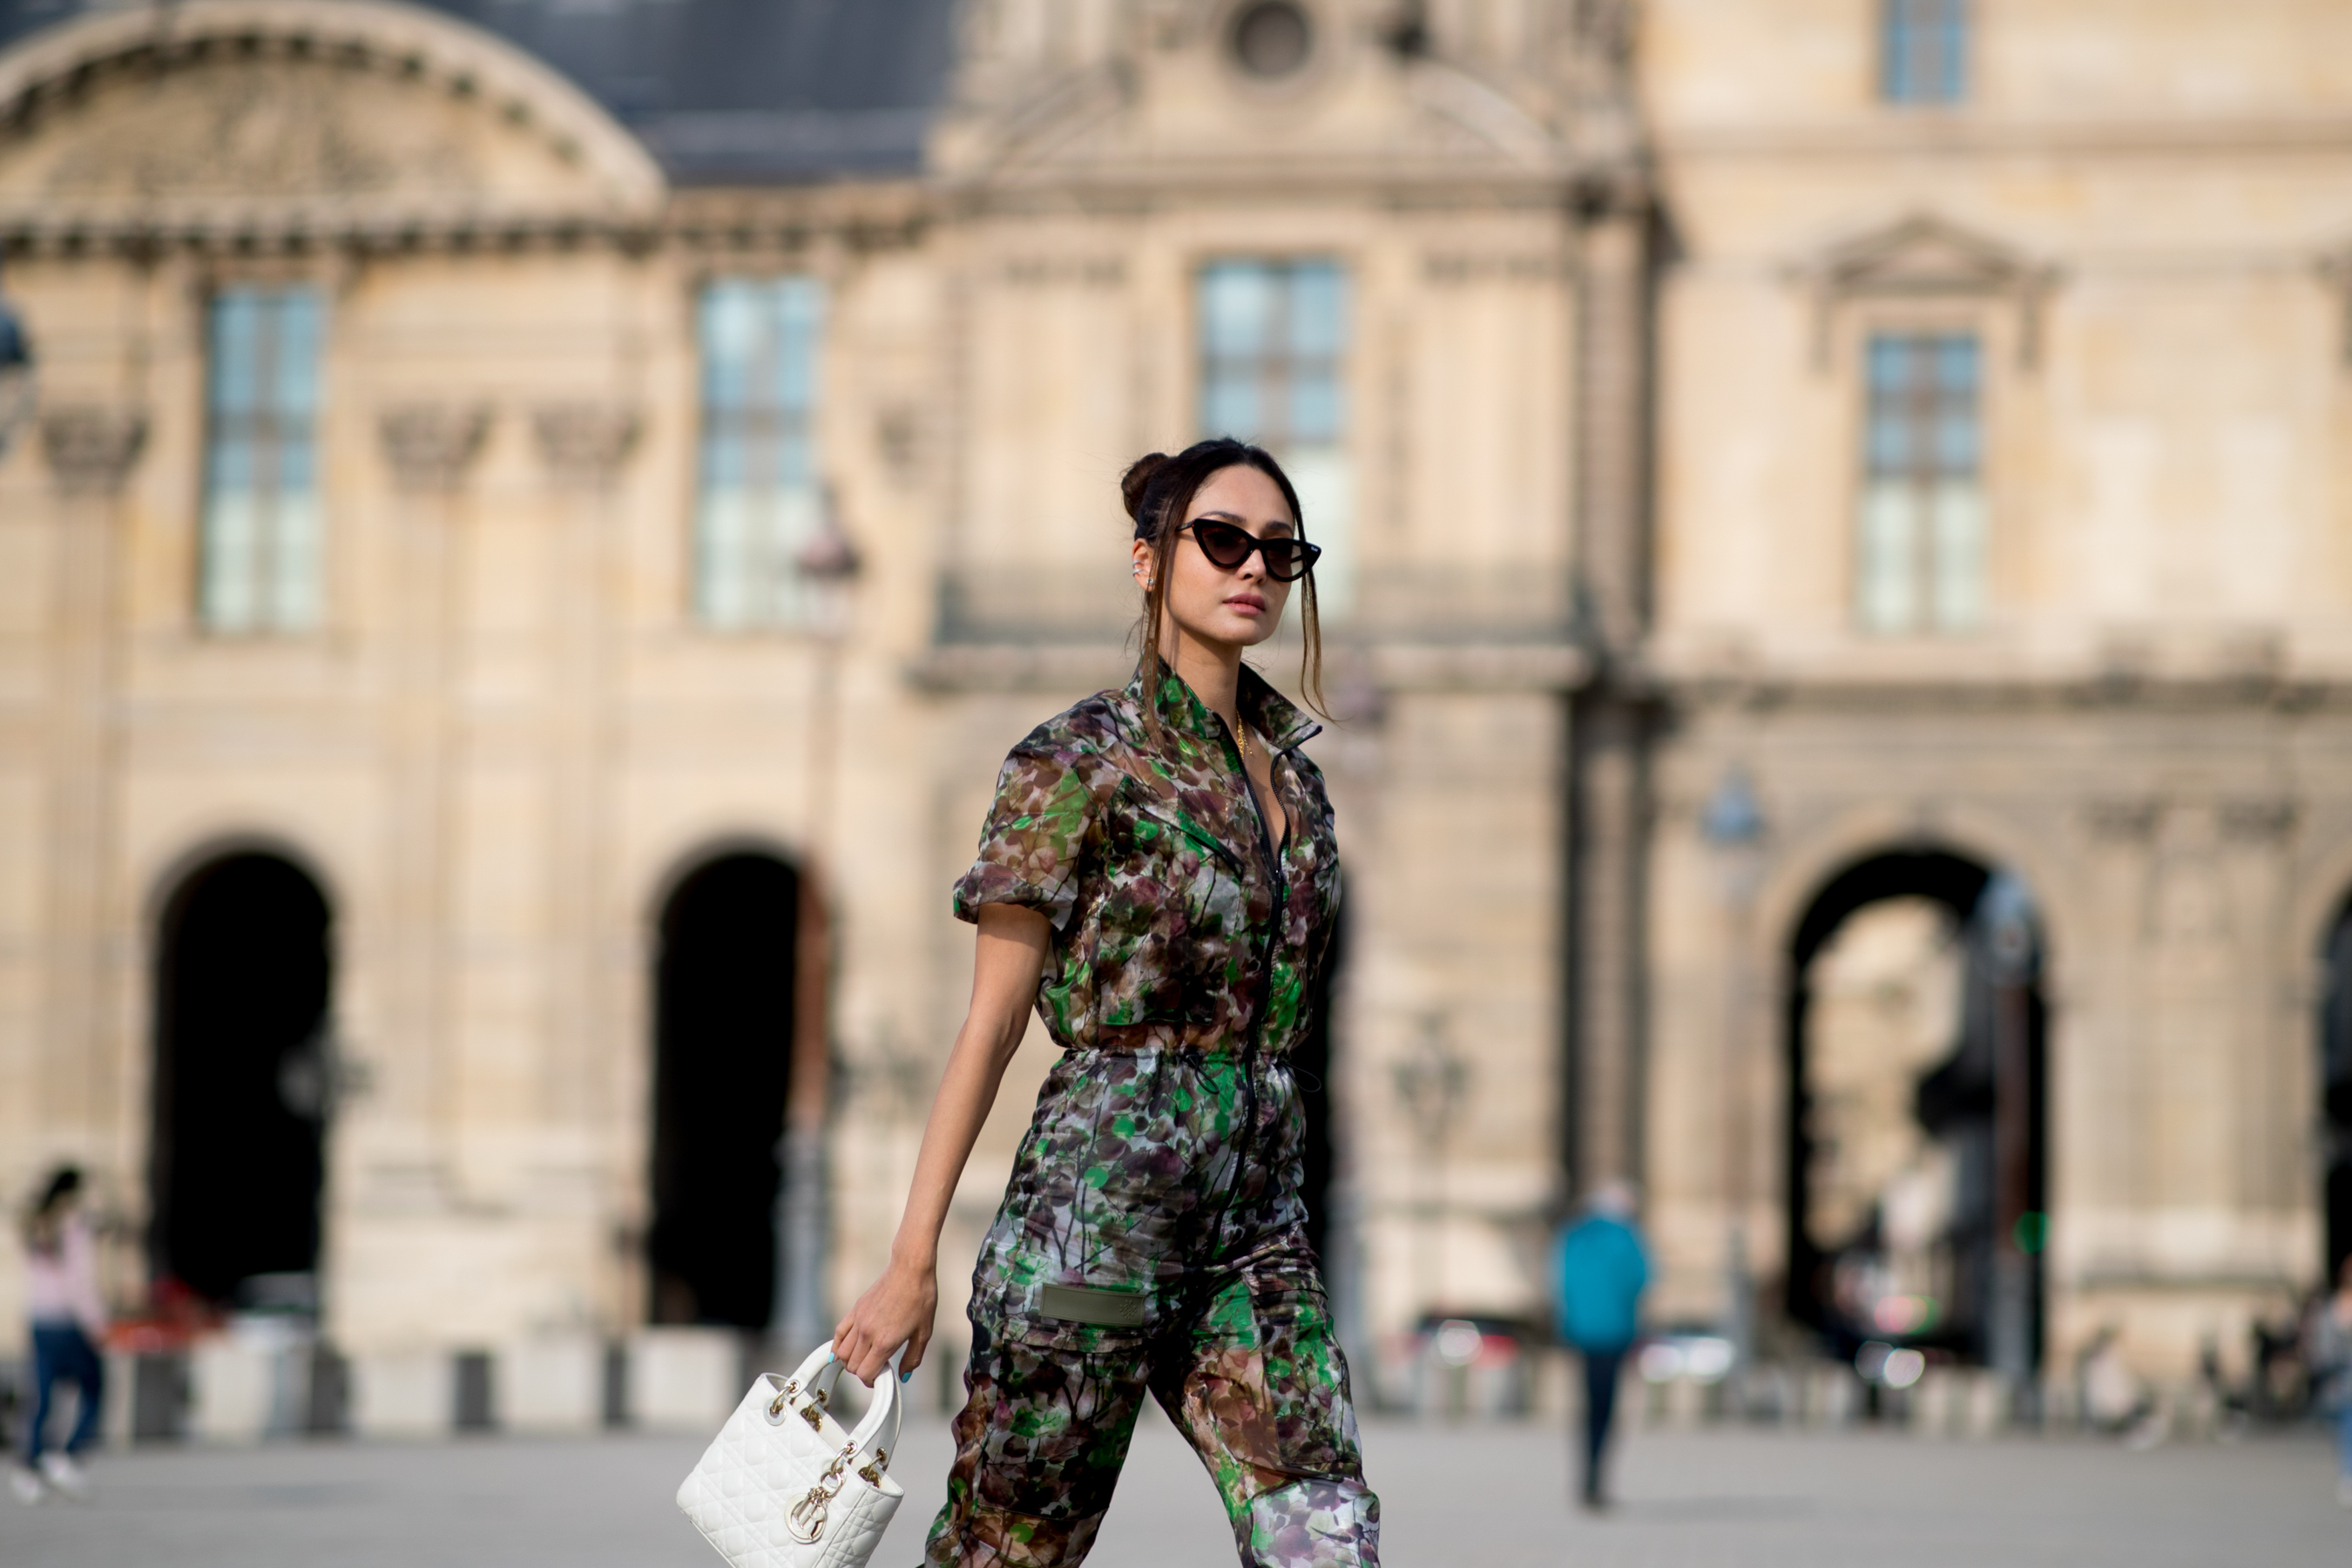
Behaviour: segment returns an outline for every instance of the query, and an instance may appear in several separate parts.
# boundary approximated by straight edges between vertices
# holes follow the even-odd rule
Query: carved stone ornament
[[[40,420],[41,447],[47,462],[60,489],[69,493],[110,495],[121,490],[143,447],[149,424],[144,411],[94,405],[58,407],[46,413]]]
[[[2347,246],[2319,261],[2318,269],[2322,280],[2337,297],[2340,317],[2338,351],[2341,363],[2352,369],[2352,246]]]
[[[422,6],[323,4],[305,0],[191,0],[191,4],[52,6],[63,18],[11,47],[0,76],[0,123],[7,126],[7,157],[0,162],[0,231],[142,247],[167,238],[265,246],[332,237],[420,243],[461,235],[569,230],[635,234],[659,210],[664,182],[652,156],[578,89],[522,51]]]
[[[2219,829],[2223,839],[2241,843],[2276,844],[2291,837],[2300,813],[2296,803],[2289,798],[2257,798],[2229,799],[2221,802],[2216,812]]]
[[[542,405],[533,415],[533,427],[541,457],[558,479],[567,485],[599,488],[611,484],[634,447],[643,422],[636,409],[607,404],[583,402]]]
[[[488,407],[477,405],[415,404],[386,408],[379,417],[379,436],[397,488],[411,492],[447,491],[458,488],[484,444],[491,417]]]
[[[2146,843],[2153,838],[2161,811],[2161,803],[2152,798],[2120,798],[2089,802],[2084,809],[2084,823],[2095,837],[2123,843]]]
[[[1843,308],[1859,300],[1983,300],[2003,304],[2017,313],[2017,357],[2021,367],[2031,369],[2038,363],[2042,304],[2057,278],[2054,268],[2032,262],[2011,248],[1929,215],[1919,215],[1834,247],[1798,271],[1813,297],[1813,352],[1817,370],[1828,368],[1834,320]]]

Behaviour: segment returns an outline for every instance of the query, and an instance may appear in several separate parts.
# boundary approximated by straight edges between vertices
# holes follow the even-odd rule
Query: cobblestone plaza
[[[1457,1426],[1376,1423],[1365,1434],[1370,1476],[1383,1496],[1385,1559],[1393,1566],[1745,1568],[1977,1565],[2160,1568],[2248,1562],[2281,1568],[2342,1563],[2352,1542],[2352,1516],[2333,1502],[2325,1446],[2305,1435],[2130,1451],[2113,1443],[2071,1438],[1940,1442],[1873,1434],[1803,1435],[1729,1430],[1637,1433],[1622,1451],[1618,1507],[1597,1519],[1569,1507],[1564,1438],[1554,1427],[1506,1423]],[[166,1559],[191,1568],[299,1564],[527,1568],[707,1568],[717,1562],[668,1500],[700,1445],[693,1438],[627,1436],[565,1441],[500,1438],[415,1446],[339,1442],[230,1449],[142,1450],[106,1461],[94,1503],[0,1511],[0,1560],[13,1568],[78,1568]],[[1157,1411],[1149,1414],[1092,1561],[1108,1568],[1182,1568],[1230,1560],[1231,1548],[1209,1482]],[[877,1562],[911,1563],[940,1492],[950,1448],[943,1425],[914,1429],[896,1469],[910,1494]]]

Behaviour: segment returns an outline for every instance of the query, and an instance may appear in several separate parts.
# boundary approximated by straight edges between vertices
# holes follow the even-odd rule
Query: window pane
[[[1204,377],[1202,426],[1204,436],[1233,436],[1248,441],[1263,435],[1258,383],[1255,373],[1212,369]]]
[[[1964,97],[1969,22],[1967,0],[1882,0],[1881,92],[1887,100],[1897,102],[1951,102]]]
[[[1858,605],[1863,625],[1873,631],[1892,632],[1909,630],[1916,621],[1916,566],[1919,497],[1915,488],[1896,480],[1867,485],[1864,493],[1857,579]]]
[[[1985,510],[1980,489],[1971,481],[1957,480],[1937,484],[1928,494],[1932,534],[1936,625],[1942,629],[1959,632],[1981,625],[1985,605]]]
[[[1203,271],[1202,292],[1202,312],[1204,350],[1212,356],[1255,356],[1266,351],[1275,315],[1275,268],[1265,264],[1227,262],[1212,265]]]
[[[721,630],[797,624],[810,608],[797,558],[818,527],[823,505],[812,444],[813,412],[817,399],[824,305],[823,288],[812,279],[722,279],[707,287],[698,314],[704,398],[693,564],[695,613],[704,624]]]
[[[199,594],[200,613],[205,625],[215,630],[239,631],[250,629],[256,625],[257,524],[256,497],[247,490],[223,490],[212,495],[207,511],[200,565]]]
[[[1298,493],[1307,535],[1326,552],[1315,571],[1318,600],[1324,615],[1344,619],[1352,599],[1352,478],[1346,453],[1345,356],[1349,334],[1348,279],[1340,264],[1323,258],[1293,260],[1227,259],[1206,265],[1199,276],[1201,429],[1204,436],[1231,435],[1265,446],[1281,461]]]
[[[294,291],[276,297],[274,343],[270,369],[270,408],[282,417],[306,424],[318,397],[317,367],[320,321],[316,298],[307,291]]]
[[[323,601],[323,526],[314,438],[324,329],[323,301],[314,290],[298,288],[224,289],[211,303],[208,338],[206,467],[197,578],[198,615],[206,628],[226,632],[308,629],[320,621]]]
[[[1337,374],[1324,373],[1300,375],[1292,386],[1286,435],[1295,442],[1322,444],[1336,442],[1341,432],[1341,388]]]
[[[1344,278],[1337,265],[1329,262],[1307,262],[1293,268],[1288,333],[1292,353],[1300,357],[1336,357],[1344,348],[1345,315]]]
[[[279,494],[274,508],[270,529],[271,604],[270,623],[282,630],[311,629],[319,623],[320,605],[320,559],[318,509],[310,493],[301,491],[286,491]]]
[[[1982,426],[1979,391],[1979,347],[1972,334],[1876,334],[1865,348],[1864,489],[1857,521],[1855,609],[1859,624],[1873,631],[1965,630],[1982,624],[1985,606],[1986,511],[1980,482]]]
[[[1355,565],[1351,471],[1343,451],[1335,446],[1295,448],[1280,458],[1297,494],[1307,536],[1325,551],[1315,570],[1319,616],[1343,622],[1354,609]]]

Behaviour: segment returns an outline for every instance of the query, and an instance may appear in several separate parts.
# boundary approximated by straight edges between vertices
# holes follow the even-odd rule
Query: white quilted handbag
[[[722,1556],[738,1568],[866,1568],[905,1493],[886,1473],[890,1452],[898,1444],[901,1412],[897,1355],[876,1383],[871,1406],[854,1432],[845,1432],[825,1409],[842,1369],[829,1341],[813,1352],[789,1378],[765,1373],[756,1382],[677,1493],[677,1503]],[[890,1428],[887,1445],[879,1441],[886,1422]]]

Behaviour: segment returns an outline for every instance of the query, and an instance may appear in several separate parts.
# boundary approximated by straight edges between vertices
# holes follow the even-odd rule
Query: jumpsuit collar
[[[1321,728],[1279,692],[1254,668],[1245,664],[1241,668],[1236,703],[1242,719],[1263,735],[1276,752],[1287,752],[1321,733]],[[1213,743],[1220,738],[1221,723],[1192,689],[1163,658],[1157,703],[1161,724],[1204,742]],[[1127,687],[1127,695],[1139,712],[1144,697],[1141,667]]]

